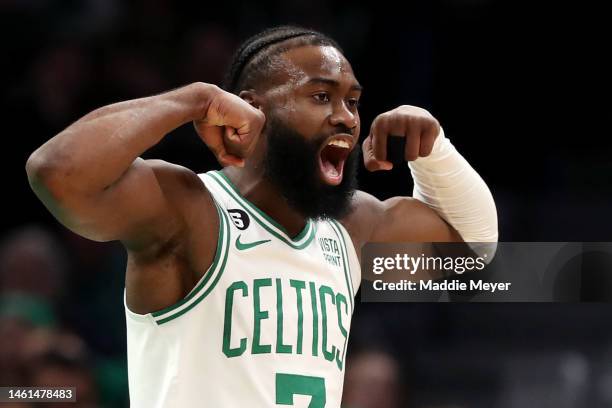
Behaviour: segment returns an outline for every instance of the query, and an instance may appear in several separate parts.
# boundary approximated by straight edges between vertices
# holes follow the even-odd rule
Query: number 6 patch
[[[240,209],[228,209],[228,213],[230,214],[232,221],[237,228],[241,230],[246,230],[250,224],[250,220],[246,212]]]

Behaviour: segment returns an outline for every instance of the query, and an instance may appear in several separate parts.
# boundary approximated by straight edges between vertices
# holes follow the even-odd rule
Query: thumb
[[[247,155],[248,146],[245,145],[237,131],[233,128],[229,126],[224,126],[224,135],[223,139],[224,147],[228,154],[239,158],[244,159]]]

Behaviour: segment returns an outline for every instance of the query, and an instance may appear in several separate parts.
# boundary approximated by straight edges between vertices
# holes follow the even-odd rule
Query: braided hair
[[[326,45],[331,46],[343,52],[335,41],[322,33],[316,31],[295,26],[278,26],[266,30],[249,38],[242,43],[234,55],[230,66],[223,83],[223,89],[229,92],[237,94],[241,89],[251,88],[265,78],[273,64],[271,63],[274,57],[290,49],[310,45]]]

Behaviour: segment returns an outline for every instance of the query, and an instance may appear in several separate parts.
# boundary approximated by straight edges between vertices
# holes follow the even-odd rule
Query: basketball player
[[[128,253],[125,299],[128,334],[128,372],[132,407],[268,407],[280,405],[302,407],[338,407],[341,400],[347,341],[356,292],[360,282],[358,250],[366,241],[443,241],[490,242],[498,239],[495,204],[485,183],[445,137],[436,119],[423,109],[405,105],[377,116],[362,146],[365,165],[369,171],[392,169],[385,150],[388,134],[406,137],[405,158],[409,163],[415,183],[414,198],[398,197],[382,202],[364,192],[354,190],[360,128],[358,105],[362,89],[337,43],[320,33],[295,27],[276,27],[250,38],[237,51],[223,90],[211,84],[195,83],[160,95],[108,105],[84,116],[35,151],[26,164],[31,187],[58,220],[73,231],[95,241],[121,240]],[[192,121],[198,134],[225,169],[198,175],[185,168],[158,160],[144,160],[138,157],[176,128]]]

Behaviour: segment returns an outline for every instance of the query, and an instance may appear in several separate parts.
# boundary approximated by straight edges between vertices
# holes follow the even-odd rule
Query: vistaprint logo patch
[[[323,257],[330,265],[337,266],[341,266],[341,251],[340,246],[337,240],[330,238],[325,238],[323,237],[318,239],[319,244],[323,253]]]

